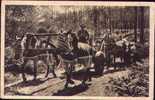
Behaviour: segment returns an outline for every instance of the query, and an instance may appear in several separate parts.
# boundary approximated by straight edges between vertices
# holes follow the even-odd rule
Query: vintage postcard
[[[154,3],[148,2],[119,2],[73,1],[2,1],[1,12],[1,71],[1,91],[1,98],[16,99],[93,99],[116,100],[114,99],[123,100],[153,100],[154,78],[154,52],[155,12]]]

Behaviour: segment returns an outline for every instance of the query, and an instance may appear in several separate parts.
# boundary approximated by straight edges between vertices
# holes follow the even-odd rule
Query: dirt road
[[[80,96],[116,96],[117,94],[108,91],[112,91],[110,87],[111,83],[110,85],[109,80],[112,78],[116,78],[128,75],[129,71],[128,69],[120,70],[113,70],[113,68],[109,70],[104,72],[102,76],[98,76],[94,75],[91,82],[87,82],[87,85],[85,86],[81,85],[81,82],[79,78],[78,80],[79,77],[83,77],[77,74],[78,77],[77,79],[76,76],[76,74],[74,79],[75,83],[74,85],[70,85],[69,88],[65,89],[64,90],[65,79],[59,78],[62,76],[59,70],[58,74],[58,78],[53,78],[52,74],[51,76],[50,74],[48,78],[43,78],[43,75],[40,75],[37,80],[33,81],[32,82],[31,77],[27,78],[30,80],[26,83],[22,83],[21,80],[15,83],[12,83],[6,86],[5,87],[5,94],[8,95],[27,95],[32,96],[30,95],[46,96],[50,96],[54,95],[59,96],[69,96],[73,95]],[[74,75],[73,76],[74,78]]]

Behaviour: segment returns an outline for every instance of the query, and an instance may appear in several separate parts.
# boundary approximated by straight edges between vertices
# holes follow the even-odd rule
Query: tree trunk
[[[98,12],[96,6],[94,9],[94,24],[95,34],[98,34],[98,20],[97,22],[98,16]]]
[[[109,8],[109,23],[110,35],[112,32],[112,17],[111,19],[112,15],[111,12],[111,8]]]
[[[120,27],[122,33],[123,27],[123,9],[120,9]]]
[[[137,7],[134,8],[135,15],[134,18],[135,16],[134,21],[134,28],[135,38],[135,42],[137,42]]]
[[[141,7],[140,10],[141,15],[140,22],[141,23],[140,26],[140,43],[142,43],[143,45],[144,41],[144,7]]]

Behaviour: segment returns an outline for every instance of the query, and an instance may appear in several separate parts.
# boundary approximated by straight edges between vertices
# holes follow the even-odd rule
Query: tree
[[[140,21],[141,24],[140,25],[140,43],[142,43],[143,45],[144,41],[144,7],[140,7],[140,14],[141,12]]]
[[[112,34],[112,10],[113,9],[109,8],[109,24],[110,34]]]
[[[136,43],[137,41],[137,7],[134,7],[134,13],[135,11],[134,18],[134,29],[135,39],[134,39]]]
[[[99,11],[98,13],[97,7],[94,7],[93,16],[94,14],[94,20],[93,18],[94,24],[95,34],[99,33],[98,32],[98,17]]]

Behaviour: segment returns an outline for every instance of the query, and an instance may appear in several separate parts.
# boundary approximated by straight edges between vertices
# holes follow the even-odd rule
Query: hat
[[[69,29],[68,32],[72,32],[72,29]]]
[[[31,32],[26,32],[26,36],[32,36],[35,35]]]
[[[85,28],[86,26],[83,24],[80,25],[81,28]]]

